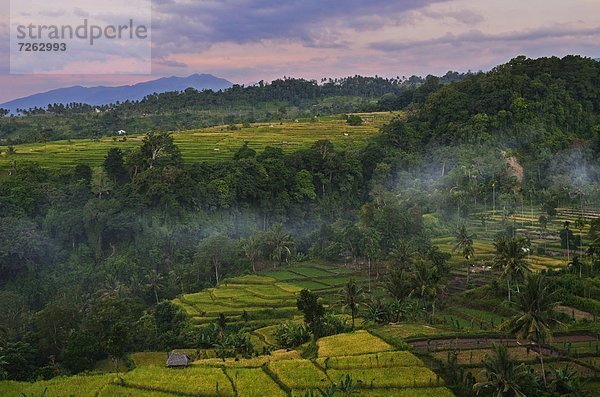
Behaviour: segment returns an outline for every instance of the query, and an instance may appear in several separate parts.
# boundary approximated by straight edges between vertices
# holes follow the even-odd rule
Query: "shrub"
[[[275,337],[277,342],[279,346],[286,348],[292,348],[300,345],[306,342],[310,339],[310,334],[307,328],[303,325],[288,321],[277,328],[275,332]]]
[[[351,331],[352,327],[347,321],[340,317],[339,317],[332,313],[326,313],[323,318],[321,329],[321,334],[318,336],[327,336],[334,335]]]
[[[358,115],[348,115],[346,119],[347,124],[353,126],[357,126],[362,125],[363,121],[363,119]]]

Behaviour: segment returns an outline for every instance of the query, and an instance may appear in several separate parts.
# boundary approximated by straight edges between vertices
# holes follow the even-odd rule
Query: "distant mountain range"
[[[105,86],[89,87],[76,86],[57,89],[17,99],[1,104],[0,108],[9,109],[13,114],[18,109],[27,109],[35,107],[45,107],[49,104],[59,103],[63,104],[74,103],[86,103],[92,105],[102,105],[129,100],[139,100],[150,94],[184,90],[191,87],[199,91],[209,89],[217,91],[231,87],[233,83],[209,74],[194,74],[187,77],[168,77],[132,85],[109,87]]]

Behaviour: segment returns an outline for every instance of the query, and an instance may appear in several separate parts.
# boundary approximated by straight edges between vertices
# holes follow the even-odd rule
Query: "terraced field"
[[[600,213],[597,209],[586,208],[582,211],[577,209],[563,208],[557,209],[557,216],[550,218],[546,228],[542,229],[539,218],[543,213],[539,209],[524,207],[523,209],[505,218],[498,209],[495,214],[491,211],[483,212],[470,216],[466,221],[469,232],[477,234],[477,239],[473,242],[476,253],[476,262],[490,262],[495,252],[493,244],[495,235],[509,226],[514,226],[519,234],[529,237],[532,243],[532,251],[529,259],[532,268],[538,270],[543,269],[564,267],[567,263],[567,251],[560,246],[560,231],[564,229],[564,221],[569,221],[571,230],[576,236],[581,234],[583,243],[582,249],[585,250],[589,228],[589,220],[600,217]],[[443,251],[453,253],[453,262],[459,266],[465,263],[459,253],[451,251],[455,243],[453,236],[436,238],[435,243]],[[575,228],[575,220],[582,214],[587,223],[581,231]],[[580,249],[569,251],[569,257],[580,253]],[[485,224],[480,220],[484,213],[486,220]]]
[[[255,275],[242,276],[223,281],[219,287],[205,290],[197,293],[184,295],[173,301],[181,306],[197,325],[202,325],[215,321],[220,314],[224,314],[232,322],[238,322],[245,318],[246,323],[270,321],[275,324],[292,319],[299,314],[296,308],[296,297],[300,290],[304,288],[318,291],[325,296],[337,293],[340,287],[350,279],[354,279],[359,282],[364,282],[365,278],[356,270],[324,265],[304,264],[300,266],[293,266]]]
[[[47,382],[26,383],[14,382],[0,382],[0,396],[17,396],[21,393],[40,395],[45,389],[48,396],[70,395],[81,396],[146,396],[155,397],[178,396],[269,397],[303,397],[307,393],[329,388],[349,375],[358,388],[353,395],[364,396],[448,397],[452,395],[437,375],[427,368],[421,360],[408,351],[395,351],[392,346],[366,331],[357,331],[352,333],[336,335],[318,340],[319,358],[315,360],[302,359],[297,351],[277,350],[270,355],[247,359],[206,359],[195,361],[190,367],[183,369],[169,369],[160,364],[144,364],[129,372],[119,375],[79,376],[55,379]],[[343,346],[360,347],[361,354],[347,356]]]
[[[230,159],[236,151],[246,142],[254,149],[259,151],[268,146],[280,147],[287,152],[308,147],[314,142],[327,139],[333,142],[337,148],[349,149],[361,146],[395,115],[391,113],[362,113],[365,123],[360,126],[350,126],[339,116],[324,117],[315,122],[307,120],[287,121],[280,123],[257,123],[243,129],[239,124],[237,130],[230,130],[225,125],[198,130],[178,131],[173,134],[176,145],[180,148],[185,163],[207,162]],[[110,148],[117,147],[123,150],[135,148],[141,145],[142,136],[128,136],[124,142],[121,138],[110,138],[61,141],[42,143],[15,145],[16,153],[8,156],[6,147],[0,146],[0,169],[10,167],[13,161],[32,161],[49,168],[69,167],[80,164],[99,167]]]
[[[442,363],[446,363],[455,358],[457,365],[461,366],[474,375],[479,382],[484,380],[481,363],[486,356],[491,353],[493,344],[503,344],[507,346],[509,353],[513,360],[522,363],[527,363],[540,375],[540,369],[538,348],[528,346],[524,343],[511,338],[500,339],[496,338],[475,338],[464,337],[460,338],[436,339],[420,339],[409,342],[419,354],[425,354]],[[551,379],[555,370],[562,369],[567,365],[581,377],[586,378],[595,378],[600,375],[597,350],[598,340],[596,335],[565,334],[556,336],[551,345],[542,348],[547,374]]]

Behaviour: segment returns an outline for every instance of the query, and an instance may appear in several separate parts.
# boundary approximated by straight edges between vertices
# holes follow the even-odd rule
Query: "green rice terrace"
[[[311,360],[303,359],[297,351],[275,350],[270,355],[247,359],[198,359],[185,369],[164,369],[164,354],[157,355],[154,363],[145,362],[129,372],[118,375],[83,375],[38,382],[32,384],[12,381],[0,383],[0,394],[5,395],[39,395],[46,390],[47,395],[110,396],[305,396],[320,389],[325,389],[349,376],[361,387],[353,393],[363,396],[420,396],[443,397],[454,395],[444,386],[443,380],[424,365],[423,361],[408,351],[398,351],[391,345],[365,330],[318,339],[318,358]]]
[[[318,140],[330,140],[340,149],[361,148],[368,138],[376,134],[380,128],[394,117],[394,113],[366,113],[360,114],[364,121],[362,125],[350,127],[341,116],[322,117],[317,120],[289,120],[281,122],[248,124],[244,126],[218,126],[198,130],[178,131],[173,133],[174,141],[179,148],[186,163],[210,162],[231,159],[236,150],[246,142],[253,149],[260,150],[267,146],[281,147],[286,152],[308,147]],[[28,161],[36,162],[42,166],[50,168],[62,168],[80,164],[95,166],[101,165],[109,149],[115,147],[125,150],[140,147],[143,135],[126,135],[112,138],[108,137],[96,140],[87,139],[16,145],[13,154],[7,154],[8,148],[0,145],[0,168],[7,168],[14,162]]]
[[[356,331],[320,338],[314,346],[306,343],[294,349],[281,349],[276,333],[282,323],[302,324],[302,316],[296,305],[300,290],[307,289],[317,293],[321,302],[347,323],[349,314],[338,305],[340,289],[351,280],[366,288],[368,281],[365,266],[359,263],[346,266],[309,261],[292,264],[254,274],[225,279],[216,287],[180,296],[173,301],[188,315],[194,325],[201,328],[213,326],[225,317],[228,325],[246,331],[255,350],[253,357],[219,358],[218,348],[179,350],[194,360],[186,369],[166,369],[167,352],[137,352],[129,355],[130,365],[120,364],[120,373],[116,375],[114,364],[108,359],[96,363],[96,374],[60,378],[32,383],[9,381],[0,382],[0,394],[8,396],[38,396],[46,390],[48,396],[312,396],[349,378],[357,387],[354,393],[361,396],[420,396],[443,397],[453,395],[444,379],[444,369],[451,364],[475,381],[484,381],[482,362],[492,351],[494,345],[504,344],[513,360],[530,365],[533,370],[540,374],[539,353],[535,347],[504,334],[499,326],[515,313],[508,307],[487,303],[477,295],[478,289],[466,289],[464,259],[453,250],[454,238],[445,237],[434,240],[442,250],[452,254],[451,266],[454,278],[445,294],[446,303],[434,317],[425,322],[378,325],[359,314]],[[503,216],[489,212],[483,223],[481,214],[468,219],[468,227],[477,234],[472,280],[477,285],[488,284],[496,278],[496,270],[489,270],[494,255],[493,238],[498,231],[510,225],[531,238],[533,251],[528,259],[534,269],[561,269],[567,265],[567,254],[560,244],[559,232],[567,221],[573,222],[582,212],[560,208],[543,230],[538,222],[540,211],[529,211]],[[558,307],[564,314],[576,321],[569,329],[562,330],[542,347],[547,370],[551,380],[556,370],[567,367],[587,380],[590,390],[597,386],[600,375],[600,335],[596,327],[587,325],[597,314],[581,303],[586,295]],[[585,248],[587,226],[580,232]],[[383,279],[374,279],[373,286],[382,287]],[[587,210],[584,215],[592,218],[597,212]]]
[[[96,374],[60,378],[32,383],[9,381],[0,382],[0,394],[8,396],[36,396],[46,392],[46,396],[286,396],[312,396],[349,378],[358,386],[351,395],[370,396],[408,396],[444,397],[453,395],[440,375],[445,365],[452,362],[479,382],[483,380],[481,362],[495,344],[505,344],[513,360],[529,364],[539,373],[538,352],[531,347],[498,332],[498,325],[507,318],[506,314],[462,305],[441,312],[433,323],[411,323],[376,325],[362,318],[357,319],[360,330],[317,339],[313,354],[306,354],[311,348],[309,342],[295,349],[281,349],[277,342],[276,331],[280,324],[289,321],[300,324],[302,316],[295,306],[299,291],[306,287],[317,292],[326,305],[335,310],[337,294],[342,285],[352,279],[365,287],[367,280],[360,268],[310,263],[302,263],[252,275],[240,276],[224,280],[218,287],[180,296],[173,301],[184,310],[199,328],[219,321],[220,314],[226,316],[228,324],[246,328],[255,348],[264,352],[249,358],[219,358],[216,349],[181,350],[193,360],[186,369],[165,368],[166,352],[140,352],[131,354],[129,369],[122,364],[118,375],[109,359],[98,362]],[[563,368],[567,365],[581,376],[591,380],[590,387],[594,387],[600,371],[599,352],[600,341],[598,333],[573,331],[558,334],[544,348],[547,370]],[[347,318],[343,311],[336,310],[339,316]],[[347,395],[338,390],[334,396]]]
[[[365,282],[366,278],[354,269],[322,265],[302,265],[263,273],[259,276],[255,275],[242,276],[226,280],[218,287],[205,290],[198,293],[184,295],[175,300],[193,320],[198,326],[216,321],[219,314],[224,314],[232,322],[243,322],[251,324],[277,324],[281,321],[289,320],[300,314],[296,307],[297,292],[305,288],[319,293],[326,300],[336,294],[343,284],[352,279],[358,282]]]
[[[509,227],[514,228],[516,234],[528,237],[531,242],[531,254],[527,257],[533,270],[564,268],[575,255],[582,255],[588,245],[589,220],[600,217],[600,211],[593,209],[558,208],[556,216],[550,217],[536,206],[532,207],[526,204],[516,209],[511,213],[504,213],[500,208],[494,212],[490,210],[481,212],[469,217],[466,223],[469,231],[477,236],[474,240],[475,259],[480,265],[491,264],[495,251],[493,243],[496,235]],[[582,243],[581,247],[571,248],[569,251],[561,246],[560,232],[563,230],[565,222],[569,222],[570,231],[576,236],[580,236]],[[434,238],[434,243],[443,251],[453,254],[455,263],[463,261],[459,253],[453,251],[456,239],[452,236]],[[586,220],[582,229],[577,229],[576,222],[580,217]],[[547,223],[543,225],[539,220],[542,215],[548,218]]]

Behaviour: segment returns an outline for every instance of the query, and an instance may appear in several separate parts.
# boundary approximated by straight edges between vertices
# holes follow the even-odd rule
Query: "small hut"
[[[184,368],[188,366],[191,360],[190,359],[185,353],[170,352],[168,355],[168,360],[167,358],[166,366],[170,368]]]

